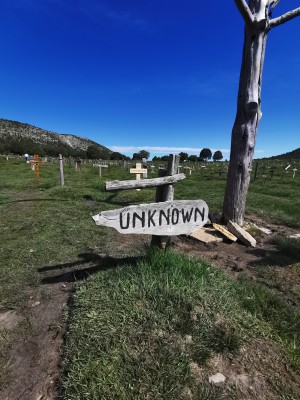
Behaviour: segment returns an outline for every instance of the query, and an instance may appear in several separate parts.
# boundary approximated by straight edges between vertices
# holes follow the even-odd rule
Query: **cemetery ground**
[[[144,235],[122,235],[112,229],[95,225],[91,217],[101,211],[128,205],[154,202],[155,189],[132,190],[114,193],[104,192],[104,182],[109,179],[132,179],[127,169],[115,166],[104,169],[99,179],[98,169],[86,164],[79,173],[71,166],[65,165],[65,187],[59,186],[59,164],[41,165],[39,183],[27,164],[17,161],[0,160],[0,400],[23,400],[62,399],[66,400],[103,399],[300,399],[300,240],[287,237],[300,231],[300,179],[287,174],[283,177],[279,166],[271,179],[265,179],[266,172],[257,174],[256,180],[251,183],[248,197],[246,222],[269,228],[272,234],[264,234],[253,225],[248,228],[257,240],[257,248],[249,248],[238,242],[201,243],[185,236],[173,237],[168,251],[154,251],[149,248],[151,237]],[[217,173],[221,164],[209,163],[204,171],[196,171],[175,186],[175,199],[204,199],[212,211],[221,210],[226,174]],[[211,383],[208,378],[218,373],[225,375],[225,382]]]

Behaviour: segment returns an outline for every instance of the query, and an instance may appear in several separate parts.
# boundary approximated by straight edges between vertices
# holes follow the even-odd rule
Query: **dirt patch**
[[[11,310],[0,314],[0,331],[3,330],[11,330],[17,327],[23,318],[21,317],[23,316],[18,315],[16,311],[13,311]]]
[[[43,297],[40,290],[33,292],[22,312],[23,317],[30,321],[30,325],[27,332],[23,333],[13,344],[12,342],[7,350],[6,356],[10,361],[9,365],[11,373],[9,387],[6,388],[0,396],[0,400],[47,400],[56,399],[57,391],[56,385],[59,374],[58,370],[61,347],[63,339],[64,325],[62,318],[62,311],[68,300],[69,293],[72,288],[73,284],[56,284],[48,288],[44,288],[43,293],[48,290],[48,294],[46,298]]]
[[[252,218],[246,221],[248,224],[255,223],[260,226],[270,229],[272,233],[270,235],[264,234],[256,236],[257,244],[255,248],[248,247],[238,241],[236,242],[232,242],[223,236],[224,240],[222,242],[204,243],[192,238],[185,236],[174,237],[172,240],[172,244],[178,249],[195,256],[201,256],[211,261],[216,265],[225,267],[227,271],[233,273],[238,272],[242,272],[247,266],[251,266],[265,258],[271,252],[277,250],[273,239],[278,235],[288,236],[298,231],[286,227],[264,223],[263,221]]]

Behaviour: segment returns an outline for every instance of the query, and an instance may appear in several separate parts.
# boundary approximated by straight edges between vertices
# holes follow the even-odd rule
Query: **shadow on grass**
[[[116,205],[124,207],[128,206],[133,203],[129,201],[114,201],[114,199],[118,196],[118,192],[111,194],[108,198],[107,196],[106,203],[113,205]]]
[[[27,202],[44,202],[48,201],[55,202],[69,202],[73,200],[67,199],[63,199],[51,198],[47,198],[45,199],[24,199],[11,201],[3,203],[3,204],[7,205],[6,204],[20,203]]]
[[[38,272],[42,274],[41,283],[44,284],[69,283],[86,279],[90,276],[98,272],[103,271],[121,266],[125,267],[127,265],[136,265],[138,261],[142,259],[142,257],[136,257],[114,258],[109,256],[92,253],[82,253],[77,256],[82,259],[77,261],[49,266],[45,266],[38,269]],[[58,269],[60,273],[55,273]],[[87,266],[82,269],[86,264]],[[52,274],[49,273],[51,270]]]
[[[253,262],[251,264],[257,267],[270,266],[278,266],[283,267],[288,266],[292,264],[300,262],[300,240],[282,237],[279,237],[275,239],[276,250],[264,252],[259,249],[251,250],[247,251],[248,253],[255,254],[259,257],[263,257],[261,259]]]

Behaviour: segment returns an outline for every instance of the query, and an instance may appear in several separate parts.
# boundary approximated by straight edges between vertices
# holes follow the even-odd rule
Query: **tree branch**
[[[247,0],[234,0],[236,5],[242,16],[245,21],[246,24],[251,24],[254,20],[253,16],[246,1]]]
[[[300,16],[300,7],[297,8],[284,14],[279,17],[273,19],[269,21],[269,29],[271,29],[288,21],[298,16]]]

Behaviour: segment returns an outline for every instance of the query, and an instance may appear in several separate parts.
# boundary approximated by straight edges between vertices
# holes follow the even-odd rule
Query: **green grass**
[[[154,201],[155,189],[106,193],[104,189],[106,179],[130,179],[129,171],[115,166],[102,170],[102,179],[98,175],[98,169],[87,165],[78,174],[72,166],[65,165],[65,187],[60,187],[58,164],[46,164],[40,168],[41,178],[37,182],[33,173],[25,163],[0,159],[0,312],[13,309],[20,313],[31,292],[43,294],[44,288],[40,283],[53,282],[60,278],[59,271],[70,267],[74,271],[89,268],[99,272],[83,283],[79,283],[70,309],[63,364],[62,399],[71,399],[182,399],[243,399],[247,389],[228,381],[223,389],[208,385],[208,375],[217,372],[213,365],[216,356],[221,356],[227,368],[234,364],[243,371],[259,369],[271,393],[281,393],[278,398],[298,399],[299,382],[293,383],[292,377],[281,372],[280,362],[276,362],[276,372],[282,378],[273,380],[264,375],[264,370],[270,370],[272,363],[268,358],[268,351],[274,352],[290,372],[299,368],[299,314],[288,304],[299,304],[299,241],[277,238],[276,249],[265,260],[267,264],[254,266],[259,282],[234,281],[206,262],[177,256],[171,253],[146,256],[144,247],[136,246],[128,248],[113,229],[96,226],[90,216],[103,210]],[[247,210],[268,220],[300,228],[299,177],[282,180],[279,173],[266,183],[259,177],[250,184]],[[226,178],[215,173],[219,165],[209,163],[205,172],[196,171],[175,186],[175,199],[204,199],[212,211],[221,210]],[[0,334],[0,388],[8,382],[10,366],[3,354],[13,338],[18,336],[18,328],[15,333]],[[265,360],[258,362],[257,348],[265,355]],[[286,280],[285,271],[295,277],[294,282]],[[243,360],[244,351],[255,356]],[[56,274],[52,280],[44,281],[51,273]],[[132,259],[137,257],[140,261],[132,265]],[[285,299],[280,299],[282,291],[287,295]],[[110,256],[100,258],[99,253]]]
[[[235,282],[205,261],[168,253],[153,253],[136,265],[121,265],[117,268],[100,273],[79,286],[73,299],[66,345],[64,352],[63,375],[61,398],[70,400],[99,399],[185,399],[187,388],[192,398],[216,399],[221,395],[220,391],[208,385],[208,375],[215,373],[210,362],[213,357],[220,355],[228,361],[228,365],[241,362],[241,351],[246,346],[252,347],[252,342],[267,339],[290,367],[297,371],[300,366],[299,336],[300,328],[300,315],[262,287],[244,282]],[[243,398],[243,390],[238,388],[229,380],[223,389],[221,398]],[[255,373],[255,369],[270,367],[271,360],[266,359],[259,365],[248,363],[239,366],[241,370],[247,369],[250,376]],[[200,383],[193,373],[192,365],[197,365],[202,371]],[[230,375],[230,370],[221,370],[226,375]],[[280,370],[280,366],[273,365],[274,369]]]

